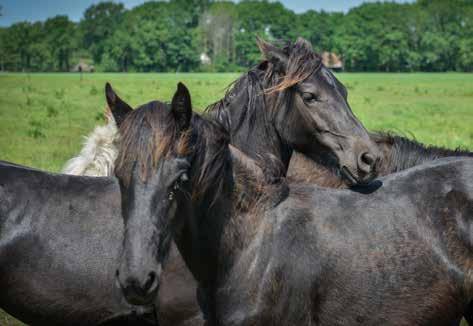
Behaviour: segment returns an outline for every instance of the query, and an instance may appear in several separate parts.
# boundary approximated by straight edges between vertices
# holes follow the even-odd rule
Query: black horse
[[[457,149],[454,150],[432,146],[427,146],[416,141],[388,133],[371,133],[370,136],[377,144],[381,152],[381,158],[377,171],[380,176],[384,176],[394,173],[441,158],[450,157],[473,157],[473,153],[467,150]],[[293,181],[301,181],[315,184],[326,187],[341,188],[348,186],[346,182],[342,179],[337,171],[323,163],[323,154],[318,162],[308,158],[304,154],[296,153],[292,156],[287,175]]]
[[[180,257],[172,259],[164,277],[163,293],[146,307],[140,307],[128,304],[115,284],[115,275],[124,233],[121,211],[121,195],[117,179],[112,177],[94,178],[52,174],[5,162],[0,163],[0,307],[21,321],[34,325],[156,325],[159,311],[159,325],[204,325],[204,320],[196,299],[196,283]],[[107,94],[109,104],[116,109],[117,118],[125,109],[109,87]],[[179,253],[175,250],[170,254],[179,257]]]
[[[126,117],[121,132],[123,139],[116,169],[123,191],[125,230],[124,253],[118,279],[128,299],[138,303],[145,303],[152,299],[149,289],[157,288],[172,236],[192,272],[206,291],[210,322],[217,325],[446,325],[457,324],[473,296],[473,239],[471,235],[473,208],[473,159],[444,159],[399,173],[383,179],[361,192],[331,189],[308,185],[285,184],[284,179],[273,185],[240,183],[242,170],[235,164],[228,146],[229,136],[222,127],[197,115],[192,116],[189,93],[180,85],[169,110],[143,107]],[[241,187],[253,187],[251,192],[260,196],[240,198]],[[148,141],[147,152],[139,145]]]
[[[131,320],[136,319],[136,325],[147,324],[137,316],[146,313],[150,325],[154,324],[153,308],[134,307],[121,298],[120,293],[113,287],[113,273],[118,260],[119,246],[122,241],[123,226],[121,222],[120,193],[116,179],[80,177],[52,174],[7,163],[0,162],[0,289],[0,305],[6,311],[26,323],[34,325],[91,325],[113,321],[133,324]]]
[[[314,52],[310,43],[300,37],[297,41],[280,48],[262,40],[257,41],[265,60],[246,73],[233,84],[223,99],[210,106],[206,110],[212,118],[220,122],[230,134],[232,144],[253,159],[259,159],[263,156],[276,158],[282,162],[284,174],[286,173],[293,151],[297,151],[344,177],[344,182],[349,185],[367,183],[377,175],[377,169],[380,159],[380,153],[364,128],[353,114],[347,100],[346,89],[322,63],[321,55]],[[331,116],[336,114],[337,118],[332,120]],[[354,126],[351,130],[346,126]]]

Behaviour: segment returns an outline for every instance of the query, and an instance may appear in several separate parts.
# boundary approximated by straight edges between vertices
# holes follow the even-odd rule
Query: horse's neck
[[[375,135],[374,138],[381,137],[381,140],[377,142],[383,152],[383,162],[380,171],[381,176],[397,172],[437,159],[445,157],[473,157],[473,153],[471,152],[460,150],[452,150],[431,146],[426,146],[415,141],[399,136]]]
[[[271,156],[281,161],[286,170],[288,166],[292,151],[281,139],[274,125],[272,114],[272,109],[268,108],[266,103],[263,86],[255,79],[259,78],[255,73],[251,74],[249,73],[239,81],[220,103],[220,108],[213,113],[214,118],[224,125],[230,133],[231,139],[231,143],[253,159],[261,160],[268,156]]]
[[[294,152],[290,162],[289,168],[287,173],[287,177],[290,182],[295,182],[299,183],[301,182],[319,185],[319,186],[333,188],[346,188],[347,186],[339,174],[333,169],[315,161],[298,152]]]
[[[188,225],[184,227],[184,233],[177,240],[179,248],[185,251],[183,255],[195,277],[203,288],[214,288],[227,273],[239,256],[248,246],[255,234],[261,221],[260,217],[257,213],[262,209],[259,199],[265,194],[263,187],[273,187],[266,185],[267,179],[264,172],[265,167],[261,168],[258,164],[234,147],[230,146],[230,150],[232,157],[232,168],[222,172],[221,178],[225,180],[225,186],[214,199],[213,193],[209,197],[213,198],[211,206],[206,200],[193,201],[193,211],[195,215],[188,221]],[[275,195],[270,198],[277,201],[279,197]],[[273,201],[267,200],[268,205],[273,205]],[[192,221],[199,221],[198,225]],[[279,185],[273,186],[278,189]]]

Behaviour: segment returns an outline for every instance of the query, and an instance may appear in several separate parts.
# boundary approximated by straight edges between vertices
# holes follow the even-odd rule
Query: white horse
[[[79,154],[67,162],[62,170],[64,174],[91,176],[111,176],[114,172],[114,166],[118,151],[119,134],[115,120],[109,109],[107,109],[105,113],[107,124],[103,126],[97,126],[90,135],[86,137],[82,148]]]

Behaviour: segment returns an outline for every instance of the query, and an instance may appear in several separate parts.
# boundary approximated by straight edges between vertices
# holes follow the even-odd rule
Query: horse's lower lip
[[[354,176],[346,166],[343,166],[340,171],[341,171],[341,174],[349,181],[351,185],[355,185],[360,183],[359,182],[358,179]]]

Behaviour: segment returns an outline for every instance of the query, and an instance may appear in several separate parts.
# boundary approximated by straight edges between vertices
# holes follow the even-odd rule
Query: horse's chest
[[[291,266],[280,261],[279,257],[272,256],[262,258],[255,257],[237,268],[225,286],[218,291],[216,301],[217,315],[221,325],[310,325],[312,319],[311,302],[312,278],[306,273],[298,273],[296,265]]]

